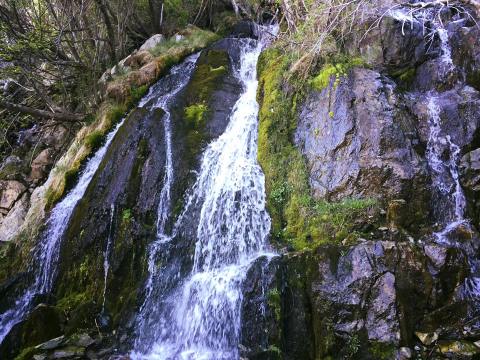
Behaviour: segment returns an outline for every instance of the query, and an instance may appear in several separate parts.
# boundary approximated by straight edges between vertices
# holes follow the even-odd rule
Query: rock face
[[[368,241],[350,248],[334,246],[321,247],[317,251],[283,256],[274,260],[262,276],[254,269],[248,282],[244,307],[244,344],[251,354],[257,354],[265,343],[278,347],[286,359],[311,359],[324,358],[393,359],[400,347],[413,348],[420,338],[414,332],[428,334],[437,331],[437,337],[461,331],[468,321],[457,321],[465,316],[466,307],[457,299],[458,287],[464,280],[468,270],[464,253],[448,250],[447,261],[432,257],[432,248],[428,252],[422,246],[403,242],[385,241]],[[258,306],[253,299],[257,299],[263,295],[268,298],[263,317],[254,313]],[[453,308],[464,315],[458,314],[455,323],[436,318]],[[253,296],[255,287],[264,291]],[[449,282],[445,281],[444,273],[449,273]],[[252,330],[257,333],[252,345]],[[269,319],[265,324],[258,319]],[[272,294],[278,298],[272,302]],[[268,350],[268,346],[263,346],[263,351]],[[276,273],[275,277],[267,274]],[[256,326],[252,325],[256,318]]]
[[[18,143],[12,154],[4,160],[0,167],[0,243],[9,241],[18,234],[18,230],[23,223],[27,212],[30,206],[30,195],[34,188],[42,184],[45,180],[55,160],[64,147],[71,140],[71,134],[62,126],[58,125],[47,128],[43,131],[39,131],[36,127],[23,131],[19,136]]]
[[[398,220],[412,232],[428,222],[427,218],[433,213],[433,219],[439,219],[438,213],[449,211],[433,188],[432,171],[429,167],[426,151],[428,147],[432,117],[431,99],[434,98],[442,132],[441,136],[447,136],[464,153],[477,149],[480,112],[480,94],[467,79],[473,76],[468,74],[476,73],[479,50],[478,38],[474,39],[471,33],[477,33],[478,29],[464,19],[453,22],[446,31],[448,36],[445,44],[436,37],[428,47],[415,23],[402,33],[401,21],[395,17],[395,13],[384,18],[378,29],[361,41],[358,49],[350,49],[360,54],[368,67],[355,67],[344,73],[337,73],[323,90],[310,90],[299,107],[295,142],[307,160],[310,176],[310,184],[316,197],[335,201],[350,197],[358,198],[370,197],[381,199],[384,204],[398,200],[405,201],[406,218]],[[463,184],[470,192],[475,170],[466,156],[462,161]],[[470,216],[477,217],[475,196],[468,196]],[[452,56],[451,60],[445,59],[445,48],[451,48]],[[444,162],[452,155],[444,144]],[[438,204],[432,209],[432,200]]]
[[[375,71],[357,68],[336,87],[333,80],[325,90],[310,93],[301,108],[298,119],[298,125],[295,138],[297,144],[307,159],[310,169],[310,182],[315,196],[335,201],[347,197],[381,197],[387,199],[406,199],[411,211],[420,215],[426,213],[425,204],[428,204],[429,194],[427,187],[427,177],[428,171],[417,146],[419,142],[415,129],[414,120],[403,106],[394,82]]]

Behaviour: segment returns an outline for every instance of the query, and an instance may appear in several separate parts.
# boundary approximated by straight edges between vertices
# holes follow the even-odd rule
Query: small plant
[[[205,115],[208,110],[207,106],[203,104],[195,104],[185,108],[185,117],[189,123],[193,125],[195,127],[197,127],[202,124],[204,119],[205,119]]]
[[[123,209],[122,215],[122,219],[125,221],[129,221],[132,217],[132,213],[131,209],[125,209],[124,211]]]
[[[139,87],[133,87],[130,92],[131,94],[131,102],[135,104],[136,103],[144,97],[144,96],[147,92],[149,88],[147,85],[143,85]]]
[[[270,194],[270,196],[272,200],[275,204],[280,205],[284,203],[286,201],[288,192],[288,186],[286,183],[282,183],[277,186],[273,188]]]
[[[85,138],[85,145],[92,151],[94,151],[100,147],[102,143],[103,139],[103,133],[97,130],[95,131],[94,131]]]
[[[353,358],[358,352],[360,348],[361,344],[359,337],[355,334],[356,335],[351,336],[348,341],[346,350],[347,354],[347,358]]]
[[[268,306],[272,309],[275,316],[276,322],[280,321],[281,315],[281,298],[280,293],[277,288],[274,288],[269,291],[267,295],[267,300]]]

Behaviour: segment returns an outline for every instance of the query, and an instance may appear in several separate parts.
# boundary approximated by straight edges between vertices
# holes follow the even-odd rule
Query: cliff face
[[[438,16],[419,18],[404,15],[410,7],[405,3],[373,24],[361,24],[353,29],[337,56],[321,58],[308,81],[298,81],[292,70],[292,57],[282,49],[282,37],[259,56],[257,97],[259,105],[258,159],[265,174],[268,211],[272,219],[270,243],[278,256],[262,255],[246,270],[245,281],[234,285],[242,290],[239,355],[245,359],[385,359],[434,358],[466,359],[480,357],[480,232],[480,30],[474,8],[464,12],[448,6]],[[12,328],[0,347],[0,357],[13,358],[23,350],[22,357],[109,358],[132,350],[140,317],[146,310],[164,308],[170,294],[192,273],[202,197],[185,211],[185,201],[200,171],[202,150],[226,130],[227,122],[242,91],[237,71],[248,37],[256,37],[253,24],[240,21],[231,36],[215,42],[168,73],[166,68],[217,38],[210,33],[208,40],[192,47],[179,38],[181,48],[160,59],[145,51],[133,54],[103,76],[108,101],[130,101],[139,86],[143,89],[134,97],[143,101],[127,115],[106,148],[78,202],[72,207],[56,245],[59,260],[50,292],[29,299],[32,310]],[[61,153],[61,136],[56,137],[37,154],[31,168],[12,157],[1,167],[10,173],[3,183],[0,207],[4,214],[1,236],[10,238],[10,229],[29,228],[29,218],[38,217],[33,223],[41,235],[24,233],[22,252],[12,244],[0,262],[0,311],[5,314],[30,287],[39,256],[27,253],[49,232],[47,189],[52,188],[60,201],[69,187],[66,168],[75,163],[75,175],[85,154],[84,138],[99,126],[105,134],[115,121],[104,121],[110,126],[93,125],[82,134],[51,173],[45,185],[30,195],[35,177],[44,180],[53,164],[52,155]],[[162,311],[152,311],[144,317],[151,323],[164,322]],[[243,189],[234,195],[232,212],[240,207]],[[237,1],[241,11],[255,13],[255,6]],[[162,304],[147,304],[146,298],[153,294]],[[158,337],[162,331],[157,329],[139,337]],[[220,234],[231,230],[218,226]]]
[[[285,255],[271,265],[271,275],[265,296],[276,300],[270,303],[270,322],[265,328],[276,348],[288,359],[342,358],[379,359],[427,357],[444,358],[470,358],[480,351],[474,343],[480,336],[478,329],[478,231],[477,154],[480,119],[480,84],[477,79],[479,72],[480,32],[471,15],[457,13],[453,10],[443,12],[444,26],[429,24],[432,36],[428,39],[420,21],[399,16],[403,9],[383,17],[379,24],[358,42],[358,47],[346,45],[344,61],[326,60],[309,87],[299,92],[283,76],[287,62],[275,49],[265,53],[260,65],[260,161],[265,170],[270,209],[280,243],[300,249],[313,249]],[[338,234],[339,227],[327,229],[340,208],[331,208],[327,215],[322,209],[325,200],[342,203],[370,199],[376,201],[343,227],[348,233]],[[255,349],[250,328],[245,328],[245,341]],[[304,167],[289,164],[301,157],[305,160]],[[311,197],[303,190],[305,182],[311,187]],[[252,290],[251,300],[264,296]],[[247,319],[254,312],[251,308],[245,312]],[[359,38],[363,31],[351,36]]]

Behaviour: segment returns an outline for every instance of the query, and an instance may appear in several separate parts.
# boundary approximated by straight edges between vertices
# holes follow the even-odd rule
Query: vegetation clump
[[[353,67],[360,66],[364,66],[364,61],[360,58],[354,58],[348,61],[341,61],[334,64],[325,64],[317,76],[314,77],[310,82],[311,86],[316,90],[320,91],[328,87],[330,83],[331,78],[334,77],[334,86],[336,87],[341,79],[342,78],[348,75],[348,73]]]
[[[259,80],[258,100],[260,104],[259,119],[259,140],[258,159],[265,173],[268,210],[272,218],[272,231],[275,239],[281,244],[289,246],[297,250],[312,249],[326,242],[338,242],[350,237],[355,237],[354,224],[355,220],[371,208],[376,207],[376,201],[371,199],[348,199],[334,203],[313,198],[311,194],[307,165],[304,158],[292,141],[296,125],[297,112],[296,108],[297,102],[303,91],[302,86],[295,89],[295,96],[290,96],[284,92],[285,75],[290,60],[278,49],[272,48],[262,54],[258,64]],[[350,65],[343,65],[338,67],[330,67],[323,74],[345,74]],[[322,75],[317,86],[322,86],[326,75]]]

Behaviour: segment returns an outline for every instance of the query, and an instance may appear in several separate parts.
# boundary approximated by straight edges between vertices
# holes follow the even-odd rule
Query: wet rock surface
[[[276,272],[276,276],[268,275],[262,279],[258,272],[261,267],[254,267],[246,285],[246,299],[244,303],[244,340],[242,344],[255,355],[261,349],[266,352],[272,344],[281,351],[285,359],[313,359],[331,357],[335,358],[376,359],[409,358],[413,351],[417,354],[428,353],[443,354],[448,352],[445,345],[437,347],[441,342],[458,344],[464,341],[464,329],[468,327],[467,304],[458,300],[458,288],[468,274],[468,264],[458,259],[466,256],[461,252],[456,254],[447,248],[446,262],[432,256],[432,249],[427,251],[419,244],[390,241],[368,241],[349,248],[338,246],[324,246],[313,252],[284,255],[274,260],[268,268]],[[255,313],[254,300],[264,296],[277,296],[276,301],[266,301],[264,316]],[[470,345],[480,334],[467,341]],[[455,321],[448,321],[444,316],[449,316]],[[466,345],[470,352],[475,348]],[[265,341],[258,339],[269,339],[265,346]]]
[[[130,340],[137,310],[142,301],[142,291],[147,272],[146,265],[147,245],[156,238],[156,222],[159,193],[165,178],[165,154],[164,111],[160,109],[147,110],[152,104],[146,104],[146,108],[132,111],[116,135],[82,199],[75,208],[61,246],[60,262],[55,290],[56,300],[52,303],[68,315],[61,325],[60,334],[73,335],[80,329],[100,329],[105,332],[114,328],[126,331]],[[226,129],[228,117],[241,91],[241,87],[234,73],[235,62],[239,61],[240,47],[237,43],[246,39],[226,39],[205,50],[197,60],[192,77],[183,90],[178,93],[171,107],[174,182],[172,189],[172,214],[166,228],[171,227],[183,203],[186,190],[192,183],[202,150],[210,141],[220,135]],[[188,226],[162,255],[165,264],[172,258],[180,260],[172,263],[175,269],[185,273],[190,270],[191,263],[184,253],[190,251],[195,239]],[[108,358],[113,352],[100,349],[90,351],[89,346],[74,344],[60,346],[48,351],[47,358]],[[113,239],[109,275],[107,279],[105,312],[102,310],[103,294],[104,254],[109,238]],[[198,104],[204,105],[208,110],[200,124],[188,122],[185,108]],[[173,78],[166,78],[157,90],[165,92],[175,85]],[[12,347],[15,351],[40,342],[26,334],[25,338],[28,343]],[[126,337],[117,348],[126,352],[130,345]],[[36,166],[44,163],[46,152],[39,157]],[[168,288],[174,287],[174,277],[165,276],[165,281],[172,280]]]

